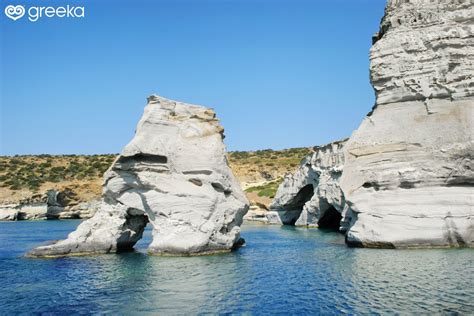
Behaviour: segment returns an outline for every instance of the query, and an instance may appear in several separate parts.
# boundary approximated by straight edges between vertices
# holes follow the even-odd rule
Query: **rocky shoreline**
[[[80,201],[74,200],[74,194],[70,191],[63,191],[49,190],[44,194],[36,194],[29,198],[21,200],[17,203],[4,204],[0,205],[0,221],[35,220],[75,219],[86,219],[92,217],[98,209],[100,205],[100,199],[95,199],[88,201]]]
[[[471,3],[451,0],[443,2],[424,0],[389,0],[378,33],[374,36],[370,56],[370,77],[376,96],[376,104],[357,129],[349,138],[313,148],[313,152],[305,157],[295,172],[285,176],[269,206],[255,199],[249,209],[248,200],[229,166],[223,142],[223,130],[213,110],[167,99],[154,95],[150,96],[135,136],[104,176],[103,193],[101,201],[77,201],[71,192],[48,191],[46,195],[0,207],[0,220],[83,218],[94,216],[83,224],[64,241],[34,250],[31,256],[51,256],[79,253],[116,252],[129,249],[140,239],[146,224],[151,221],[154,227],[154,238],[150,248],[152,253],[192,255],[232,250],[240,244],[239,227],[244,220],[273,224],[323,228],[343,232],[347,246],[377,248],[474,247],[474,115],[474,80],[474,34]],[[275,180],[275,174],[261,173],[266,180]]]

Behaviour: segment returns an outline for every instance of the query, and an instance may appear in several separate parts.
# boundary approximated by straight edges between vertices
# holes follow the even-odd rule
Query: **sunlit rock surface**
[[[376,105],[340,151],[321,152],[326,159],[315,161],[318,151],[304,161],[295,174],[288,176],[280,187],[268,215],[269,221],[274,223],[316,226],[323,227],[329,223],[331,228],[338,226],[341,232],[346,232],[346,242],[351,246],[374,247],[474,247],[474,241],[474,66],[474,5],[472,1],[393,0],[388,2],[380,30],[373,38],[370,71],[372,83],[376,93]],[[337,210],[339,216],[331,210]],[[332,214],[328,219],[325,214]]]
[[[372,247],[457,247],[474,245],[474,146],[473,142],[474,76],[474,5],[472,1],[393,0],[388,2],[380,31],[374,38],[375,42],[370,53],[370,66],[371,80],[376,93],[376,106],[353,134],[346,146],[346,159],[341,185],[350,209],[347,215],[351,222],[346,240],[350,245]]]
[[[161,254],[194,255],[228,251],[242,243],[240,236],[240,227],[243,217],[248,209],[248,201],[228,166],[223,138],[223,130],[213,110],[199,106],[169,100],[156,96],[151,96],[136,130],[136,134],[104,176],[103,199],[100,210],[90,219],[83,223],[64,240],[48,246],[39,247],[30,252],[29,256],[58,256],[72,254],[106,253],[130,250],[141,237],[147,221],[153,226],[153,240],[149,248],[150,253]]]
[[[343,170],[344,156],[343,150],[346,140],[342,140],[318,147],[314,147],[314,153],[308,156],[303,160],[295,173],[286,175],[283,182],[279,187],[275,197],[270,207],[271,212],[267,215],[269,222],[275,224],[286,224],[302,226],[310,226],[326,228],[339,229],[341,216],[345,205],[343,194],[339,186],[339,181]]]
[[[75,199],[75,194],[71,190],[67,189],[62,191],[50,190],[42,194],[35,194],[28,198],[22,199],[16,203],[0,204],[0,221],[33,220],[66,219],[83,219],[92,217],[99,207],[101,202],[97,200],[83,201]]]

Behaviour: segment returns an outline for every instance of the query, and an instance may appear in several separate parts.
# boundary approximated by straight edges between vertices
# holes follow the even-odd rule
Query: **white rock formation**
[[[40,220],[47,219],[48,210],[48,206],[46,203],[38,202],[34,202],[29,204],[18,204],[0,205],[0,221],[5,221],[28,220]]]
[[[1,205],[0,208],[0,221],[13,221],[17,220],[18,216],[18,209],[15,208],[16,205]]]
[[[376,105],[344,146],[343,154],[323,169],[309,157],[295,174],[286,178],[279,190],[268,215],[270,221],[285,224],[321,225],[321,210],[326,209],[328,204],[341,213],[340,231],[346,232],[346,242],[351,246],[400,248],[407,247],[474,247],[474,5],[473,1],[391,0],[387,4],[380,31],[374,38],[374,44],[371,50],[371,80],[376,93]],[[340,178],[331,169],[342,170],[342,163],[345,168]],[[314,196],[302,191],[312,185]]]
[[[344,208],[344,197],[339,185],[339,180],[343,171],[344,155],[343,151],[346,140],[342,140],[318,147],[314,147],[314,153],[308,156],[303,160],[295,173],[286,175],[283,182],[279,187],[275,197],[270,207],[271,212],[267,214],[268,222],[276,224],[286,224],[302,226],[309,226],[326,228],[339,229],[341,216]]]
[[[250,205],[249,209],[247,213],[244,217],[243,219],[247,221],[251,221],[264,223],[268,223],[268,219],[267,219],[266,215],[268,211],[259,207],[260,206],[254,205]]]
[[[48,204],[47,202],[48,198],[46,194],[33,194],[32,196],[22,199],[16,203],[9,203],[0,205],[0,220],[3,221],[30,220],[42,220],[48,218]]]
[[[86,219],[90,218],[100,209],[101,201],[97,199],[95,199],[85,202],[81,202],[77,204],[68,206],[61,209],[59,213],[53,215],[51,210],[49,207],[49,216],[56,216],[57,219]]]
[[[29,256],[58,256],[72,254],[106,253],[130,250],[141,237],[146,224],[150,222],[153,227],[153,240],[149,248],[150,253],[163,254],[194,255],[228,251],[240,245],[240,225],[244,216],[248,209],[248,201],[228,166],[223,141],[223,129],[216,118],[214,111],[203,107],[169,100],[156,96],[151,96],[136,130],[136,134],[104,176],[103,199],[100,210],[90,219],[84,222],[64,240],[48,246],[39,247],[30,252]]]
[[[0,204],[0,221],[35,220],[66,219],[83,219],[92,217],[98,209],[100,205],[100,201],[96,200],[92,200],[87,202],[82,202],[68,199],[67,195],[72,193],[67,190],[63,191],[50,190],[43,194],[35,194],[30,197],[21,200],[16,203]]]
[[[371,78],[376,94],[376,106],[353,134],[346,146],[346,160],[341,185],[350,209],[347,217],[351,222],[346,240],[350,245],[372,247],[427,247],[474,246],[474,111],[474,5],[473,1],[390,0],[387,4],[380,32],[375,36],[370,55],[371,63],[370,68]]]

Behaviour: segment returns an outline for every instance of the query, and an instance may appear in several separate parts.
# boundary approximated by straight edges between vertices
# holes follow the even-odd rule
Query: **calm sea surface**
[[[320,314],[415,313],[419,314],[448,313],[474,314],[474,250],[391,250],[351,249],[344,246],[343,235],[311,229],[245,224],[242,235],[247,241],[247,246],[231,254],[201,257],[156,257],[146,255],[146,246],[151,241],[149,228],[135,253],[54,259],[26,259],[21,256],[29,249],[48,240],[63,238],[78,225],[79,221],[0,222],[0,314],[35,313],[56,314],[89,313],[129,314],[140,313],[158,314],[235,313],[258,314]]]

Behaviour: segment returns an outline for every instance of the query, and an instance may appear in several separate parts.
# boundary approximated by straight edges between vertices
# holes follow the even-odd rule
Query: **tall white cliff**
[[[341,213],[340,219],[333,217],[342,232],[346,232],[346,242],[352,246],[375,247],[474,247],[474,14],[474,2],[470,0],[388,0],[379,33],[374,36],[374,43],[370,53],[370,76],[376,95],[376,105],[344,145],[342,158],[326,168],[326,175],[331,168],[343,169],[341,177],[329,176],[331,187],[336,188],[330,196],[342,196],[329,204]],[[311,162],[307,166],[303,163],[295,175],[286,178],[279,190],[272,206],[277,213],[270,213],[272,222],[295,223],[294,218],[287,220],[290,214],[312,214],[316,217],[298,218],[297,222],[309,225],[317,225],[327,207],[313,201],[329,201],[326,191],[317,189],[329,182],[315,173],[320,167],[318,163]],[[290,212],[304,184],[310,184],[316,189],[310,199]]]
[[[377,247],[474,246],[474,27],[474,1],[450,0],[439,1],[423,0],[394,0],[387,3],[385,14],[370,54],[370,67],[371,81],[376,93],[376,104],[373,111],[353,134],[346,146],[345,163],[341,184],[349,210],[350,228],[347,234],[347,243],[358,246]]]

